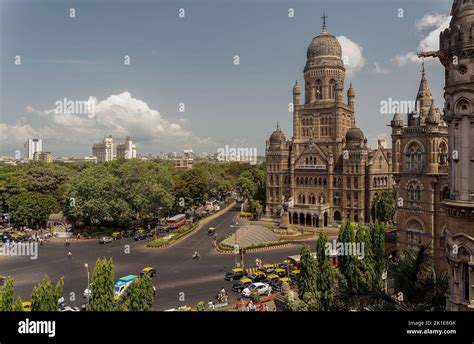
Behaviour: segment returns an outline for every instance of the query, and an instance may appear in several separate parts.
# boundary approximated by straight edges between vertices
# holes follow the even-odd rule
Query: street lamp
[[[90,294],[90,273],[88,267],[89,269],[88,263],[85,263],[84,266],[86,268],[87,272],[87,289],[89,292]]]

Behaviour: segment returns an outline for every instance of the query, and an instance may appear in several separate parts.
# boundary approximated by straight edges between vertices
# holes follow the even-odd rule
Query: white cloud
[[[361,46],[345,36],[338,36],[337,38],[342,48],[342,54],[348,76],[354,75],[354,74],[362,69],[366,61],[366,60],[363,54],[363,49]]]
[[[375,62],[372,69],[371,68],[372,73],[379,74],[381,74],[386,75],[390,73],[390,71],[389,69],[385,67],[381,67],[377,62]]]
[[[0,141],[9,142],[13,147],[18,146],[20,150],[27,138],[34,137],[42,138],[50,145],[68,145],[75,144],[92,146],[90,145],[101,140],[104,135],[111,135],[119,141],[129,135],[140,147],[140,142],[146,144],[153,144],[166,142],[168,144],[182,144],[207,143],[210,139],[196,137],[186,126],[186,121],[177,120],[173,122],[166,119],[156,110],[150,108],[147,103],[134,97],[128,92],[122,92],[97,102],[96,98],[90,96],[89,101],[96,101],[95,115],[63,113],[54,108],[40,111],[28,106],[26,110],[29,119],[23,119],[12,125],[0,123]],[[39,123],[36,127],[33,123]]]
[[[416,52],[409,52],[395,56],[393,59],[399,66],[403,66],[409,63],[419,63],[419,58],[417,57],[417,52],[435,51],[439,50],[439,36],[442,31],[449,26],[451,16],[436,14],[427,14],[414,24],[419,35],[418,51]]]

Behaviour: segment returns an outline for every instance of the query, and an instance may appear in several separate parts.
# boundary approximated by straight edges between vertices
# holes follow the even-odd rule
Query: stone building
[[[447,309],[454,311],[474,310],[474,109],[474,0],[455,0],[451,12],[452,17],[449,28],[440,34],[440,50],[436,53],[445,68],[445,114],[444,118],[448,125],[450,161],[449,170],[449,197],[444,203],[447,214],[447,222],[445,234],[446,240],[446,255],[448,262],[448,273],[450,287],[447,302]]]
[[[447,196],[448,182],[448,129],[441,117],[440,111],[435,106],[423,64],[423,68],[420,85],[416,99],[416,107],[413,112],[408,114],[406,124],[400,114],[396,112],[391,122],[392,138],[393,175],[397,190],[397,208],[395,219],[397,226],[397,250],[401,251],[416,247],[429,247],[429,254],[434,257],[432,266],[439,272],[446,269],[446,265],[443,232],[446,226],[446,216],[443,206],[443,199]]]
[[[279,125],[266,143],[266,185],[267,215],[276,216],[284,200],[288,202],[289,224],[316,227],[322,227],[348,219],[354,222],[369,222],[371,205],[376,195],[392,187],[392,174],[391,153],[380,140],[377,149],[373,150],[367,146],[367,141],[361,129],[357,128],[355,122],[355,93],[352,83],[347,91],[347,103],[344,98],[345,67],[343,62],[341,45],[335,37],[327,32],[325,17],[321,33],[312,40],[307,50],[307,59],[304,71],[304,103],[301,105],[301,88],[297,81],[293,89],[293,137],[288,141]]]

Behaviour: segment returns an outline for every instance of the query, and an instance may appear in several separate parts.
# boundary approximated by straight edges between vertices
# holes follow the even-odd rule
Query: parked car
[[[228,281],[232,281],[243,278],[245,275],[244,270],[241,268],[235,268],[230,271],[231,272],[226,272],[225,275],[224,279]]]
[[[260,271],[257,271],[257,272],[247,275],[248,278],[252,280],[252,282],[260,282],[266,279],[266,274]]]
[[[138,241],[146,239],[148,237],[147,233],[146,233],[142,230],[140,230],[136,232],[135,231],[134,240]]]
[[[231,290],[235,292],[241,292],[246,288],[252,284],[252,281],[248,278],[242,278],[237,282],[232,285]]]
[[[101,237],[99,240],[99,244],[104,244],[111,243],[115,240],[114,239],[113,237],[104,236],[106,237]]]
[[[272,291],[272,290],[271,286],[265,283],[257,282],[258,283],[253,283],[242,291],[242,296],[245,297],[249,297],[251,296],[253,292],[257,292],[258,296],[265,295],[270,295]]]
[[[115,240],[122,239],[124,236],[122,232],[115,232],[113,233],[112,234],[112,238]]]

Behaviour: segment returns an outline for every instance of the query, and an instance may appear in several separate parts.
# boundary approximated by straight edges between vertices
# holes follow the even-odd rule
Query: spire
[[[277,120],[277,130],[280,130],[279,126],[279,122]]]
[[[432,93],[426,76],[424,60],[423,59],[422,66],[422,72],[421,70],[422,75],[418,92],[416,99],[416,110],[418,110],[422,116],[426,116],[431,108],[433,100]]]
[[[322,31],[321,31],[322,33],[326,33],[327,27],[327,17],[325,13],[325,12],[324,10],[323,15],[321,18],[323,20]]]

